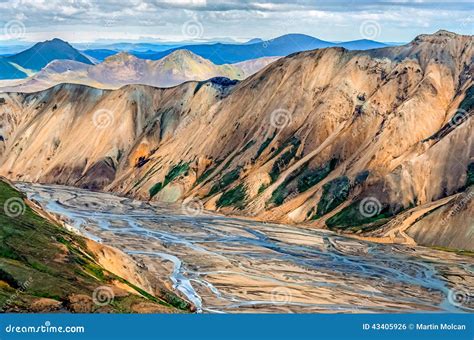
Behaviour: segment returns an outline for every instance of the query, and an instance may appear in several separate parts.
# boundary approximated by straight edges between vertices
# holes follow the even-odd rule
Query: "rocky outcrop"
[[[441,245],[440,239],[430,236],[437,228],[421,228],[422,220],[435,215],[427,213],[414,219],[411,210],[418,207],[431,207],[433,202],[446,202],[470,187],[474,159],[472,114],[474,101],[473,72],[474,38],[441,31],[431,35],[422,35],[407,45],[366,51],[348,51],[342,48],[331,48],[298,53],[278,60],[256,74],[237,84],[218,81],[190,82],[171,89],[159,89],[142,86],[127,86],[115,91],[107,91],[74,85],[63,85],[35,94],[3,94],[5,104],[1,106],[1,173],[15,180],[51,182],[112,191],[142,199],[163,200],[199,199],[207,209],[289,223],[298,223],[397,242],[408,240],[406,232],[425,245]],[[448,246],[457,248],[473,248],[461,241],[462,236],[453,221],[444,235],[458,240]],[[471,219],[469,209],[459,215]]]

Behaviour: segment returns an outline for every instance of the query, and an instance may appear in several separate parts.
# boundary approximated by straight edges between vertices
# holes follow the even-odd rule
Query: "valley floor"
[[[330,232],[299,227],[271,224],[186,210],[181,207],[144,202],[108,194],[61,186],[18,183],[17,187],[26,193],[30,200],[37,202],[47,211],[71,226],[82,235],[119,249],[130,255],[145,271],[150,282],[164,281],[170,289],[193,303],[198,312],[225,313],[260,313],[413,312],[425,311],[444,312],[474,312],[474,302],[468,294],[474,284],[473,257],[416,246],[378,244],[341,236]]]

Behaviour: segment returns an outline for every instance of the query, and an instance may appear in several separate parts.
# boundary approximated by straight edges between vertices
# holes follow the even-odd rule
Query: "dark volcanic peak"
[[[92,64],[92,62],[69,44],[61,39],[56,38],[54,39],[40,42],[28,49],[15,55],[8,57],[9,60],[27,69],[38,71],[54,60],[72,60],[88,64]]]

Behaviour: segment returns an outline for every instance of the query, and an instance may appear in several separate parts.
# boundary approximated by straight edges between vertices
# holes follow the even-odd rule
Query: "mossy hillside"
[[[289,190],[287,189],[288,181],[285,181],[276,188],[272,193],[271,197],[267,203],[272,204],[278,206],[284,203],[285,200],[290,194]]]
[[[467,173],[467,177],[466,186],[468,187],[472,185],[474,185],[474,163],[470,163],[468,166]]]
[[[341,176],[330,181],[323,186],[323,192],[320,200],[317,206],[317,210],[316,215],[318,217],[322,216],[333,210],[347,199],[349,195],[351,188],[351,184],[349,178],[346,176]]]
[[[337,159],[333,159],[318,168],[312,169],[308,169],[308,165],[306,164],[288,176],[283,183],[278,186],[272,193],[273,194],[268,202],[269,204],[280,205],[290,196],[299,194],[304,192],[315,185],[328,176],[330,172],[334,169],[337,163]]]
[[[152,198],[157,194],[160,192],[163,187],[163,186],[162,182],[159,182],[155,184],[149,189],[150,198]]]
[[[222,194],[222,195],[218,200],[216,204],[217,207],[224,207],[233,206],[239,209],[243,209],[245,206],[245,200],[247,196],[246,190],[244,184],[239,184],[239,185],[229,190]]]
[[[371,173],[367,169],[356,174],[352,181],[346,176],[340,176],[330,181],[323,186],[323,191],[320,200],[315,208],[308,212],[308,218],[312,215],[311,219],[317,219],[330,212],[347,200],[350,194],[355,188],[363,185]],[[323,175],[335,168],[336,160],[332,160],[331,162],[321,169]]]
[[[474,85],[473,85],[466,91],[466,95],[462,102],[460,103],[459,108],[460,109],[465,111],[468,112],[473,109],[474,109]]]
[[[274,183],[280,174],[290,163],[295,157],[298,149],[301,143],[297,137],[293,138],[287,143],[279,149],[281,151],[289,145],[289,149],[280,156],[273,164],[272,168],[270,172],[271,181]],[[278,151],[273,154],[278,155],[280,151],[276,150]]]
[[[239,179],[241,171],[241,167],[237,167],[231,171],[224,174],[220,180],[215,184],[214,184],[209,192],[208,196],[211,196],[226,189],[228,186],[234,182]]]
[[[0,308],[4,310],[22,310],[27,311],[33,300],[41,297],[45,297],[56,300],[67,306],[68,299],[71,295],[80,294],[91,297],[94,290],[104,284],[109,284],[113,281],[120,280],[133,288],[133,285],[109,272],[99,265],[87,248],[84,239],[49,221],[39,215],[25,203],[23,195],[5,182],[0,180]],[[130,294],[122,297],[118,297],[107,307],[110,312],[131,312],[130,307],[134,302],[151,301],[136,289],[138,295]],[[18,215],[9,213],[8,207],[13,207],[12,201],[16,203],[20,210]],[[155,298],[160,304],[171,307],[169,303],[161,299]],[[101,306],[94,306],[99,310]]]
[[[183,162],[181,162],[177,164],[173,166],[172,166],[168,173],[165,176],[165,178],[163,182],[159,182],[153,185],[149,190],[150,198],[152,198],[162,190],[167,185],[177,178],[182,175],[185,175],[189,170],[189,163]]]
[[[254,156],[253,161],[257,160],[261,155],[267,148],[276,136],[276,131],[272,136],[264,140],[264,142],[262,143],[257,151],[256,155]]]
[[[216,160],[214,164],[207,168],[198,179],[197,178],[196,184],[198,184],[202,183],[207,180],[209,176],[213,173],[222,162],[224,160]]]
[[[182,175],[187,173],[189,169],[189,163],[181,162],[180,163],[172,167],[168,173],[165,177],[163,184],[163,188],[164,187],[178,177]]]
[[[356,232],[360,230],[365,231],[373,230],[388,222],[393,215],[393,212],[387,207],[381,207],[379,212],[372,216],[361,213],[361,201],[356,201],[333,216],[326,221],[327,227],[332,230],[336,230],[336,229]]]
[[[301,177],[298,178],[298,182],[297,187],[299,192],[304,192],[318,183],[328,176],[330,172],[334,170],[337,163],[337,159],[332,159],[326,163],[322,166],[318,168],[314,169],[305,170]]]
[[[291,195],[298,194],[297,187],[293,184],[295,179],[306,169],[303,167],[293,172],[273,191],[270,200],[266,203],[271,204],[278,206],[284,203],[285,199]]]

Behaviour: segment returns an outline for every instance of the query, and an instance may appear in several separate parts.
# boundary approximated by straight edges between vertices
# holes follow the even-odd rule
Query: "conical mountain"
[[[54,60],[69,60],[81,62],[87,64],[92,64],[91,61],[68,43],[62,40],[56,38],[56,39],[41,42],[24,51],[9,57],[8,60],[15,63],[28,70],[38,71]]]

